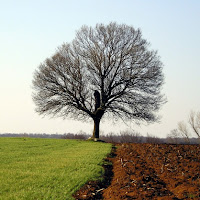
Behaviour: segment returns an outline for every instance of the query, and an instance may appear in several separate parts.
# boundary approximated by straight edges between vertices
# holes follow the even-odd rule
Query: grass
[[[73,199],[71,195],[87,182],[90,180],[95,180],[100,178],[104,172],[101,166],[103,163],[103,159],[111,150],[111,145],[106,143],[90,142],[75,140],[47,139],[17,138],[0,138],[0,200],[24,200],[22,199],[31,200],[38,200],[51,199],[62,200],[66,199],[68,200]]]

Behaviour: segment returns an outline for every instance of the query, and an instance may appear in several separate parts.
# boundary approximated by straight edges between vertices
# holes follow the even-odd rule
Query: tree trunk
[[[93,139],[96,139],[94,138],[99,139],[99,132],[100,120],[101,119],[98,118],[94,119],[94,126],[93,135]]]

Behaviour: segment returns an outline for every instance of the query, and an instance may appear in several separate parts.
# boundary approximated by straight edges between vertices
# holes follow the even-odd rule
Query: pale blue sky
[[[161,122],[146,126],[129,125],[143,134],[149,133],[158,136],[163,137],[177,126],[177,121],[186,120],[191,109],[200,111],[200,0],[168,0],[164,1],[152,0],[103,0],[99,1],[95,0],[73,1],[65,0],[17,0],[0,0],[0,111],[0,133],[8,132],[17,133],[29,132],[40,133],[56,133],[78,132],[82,130],[88,133],[92,133],[93,123],[84,123],[68,120],[43,118],[35,113],[31,95],[32,91],[31,87],[34,70],[38,67],[39,64],[54,53],[56,48],[64,42],[69,42],[74,38],[76,31],[84,24],[93,26],[97,23],[102,23],[107,24],[112,21],[134,26],[136,28],[141,28],[144,38],[148,40],[151,44],[151,48],[158,51],[164,66],[163,71],[165,75],[165,84],[163,87],[163,93],[167,95],[168,103],[163,106],[159,113],[162,117]],[[121,123],[114,124],[107,123],[105,119],[101,125],[101,130],[105,133],[112,131],[117,133],[121,130],[125,130],[129,128]]]

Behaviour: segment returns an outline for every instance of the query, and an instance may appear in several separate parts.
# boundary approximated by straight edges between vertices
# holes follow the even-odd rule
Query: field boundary
[[[111,151],[111,153],[103,160],[103,164],[102,166],[104,169],[104,173],[103,178],[102,180],[90,181],[87,183],[76,192],[73,196],[76,200],[97,199],[103,199],[103,191],[109,186],[110,186],[112,178],[113,178],[113,165],[112,161],[116,156],[116,146],[113,144]]]

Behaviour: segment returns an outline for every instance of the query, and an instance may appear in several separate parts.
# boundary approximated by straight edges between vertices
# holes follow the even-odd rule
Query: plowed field
[[[116,157],[112,158],[114,175],[112,180],[110,186],[103,190],[99,189],[95,193],[94,188],[90,194],[85,191],[85,195],[83,199],[99,199],[96,194],[100,191],[102,192],[103,199],[110,200],[124,200],[135,199],[140,200],[145,199],[167,200],[174,199],[200,199],[200,145],[188,145],[142,144],[123,144],[118,146],[116,153]]]

